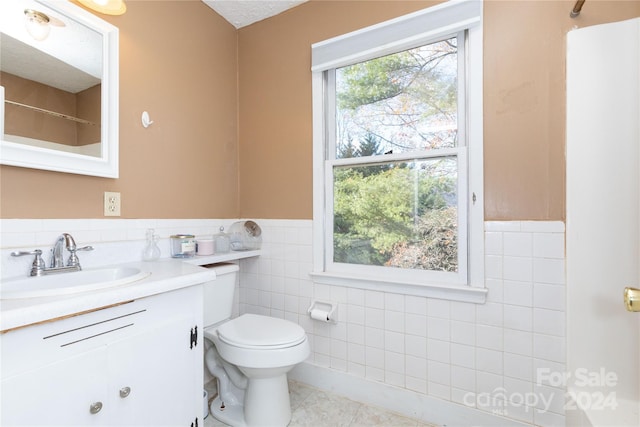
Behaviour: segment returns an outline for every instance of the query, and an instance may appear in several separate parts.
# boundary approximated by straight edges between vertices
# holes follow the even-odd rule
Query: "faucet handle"
[[[44,260],[42,258],[42,250],[38,249],[33,250],[35,251],[15,251],[11,252],[11,256],[17,257],[22,256],[31,255],[35,255],[35,256],[30,273],[31,276],[41,276],[43,273],[46,267]]]
[[[41,256],[42,252],[42,250],[38,249],[36,249],[32,251],[15,251],[11,252],[11,256],[17,257],[21,256],[32,255]]]
[[[76,252],[79,251],[92,251],[94,248],[91,246],[86,246],[78,248],[77,249],[74,244],[74,246],[67,248],[70,253],[69,260],[68,258],[67,265],[69,267],[76,267],[80,268],[79,258],[77,257]]]

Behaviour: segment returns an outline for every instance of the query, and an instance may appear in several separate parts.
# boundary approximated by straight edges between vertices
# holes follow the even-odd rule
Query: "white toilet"
[[[239,267],[230,263],[212,267],[216,273],[217,279],[204,285],[204,335],[212,344],[206,352],[205,361],[208,370],[218,381],[218,395],[210,405],[210,413],[216,419],[232,426],[286,426],[291,418],[291,412],[287,380],[287,373],[297,364],[305,360],[311,352],[305,330],[295,323],[281,319],[247,313],[231,320],[234,293]]]

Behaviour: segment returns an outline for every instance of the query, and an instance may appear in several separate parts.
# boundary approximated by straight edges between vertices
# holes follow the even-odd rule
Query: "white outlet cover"
[[[104,192],[104,216],[121,216],[121,198],[119,192]]]

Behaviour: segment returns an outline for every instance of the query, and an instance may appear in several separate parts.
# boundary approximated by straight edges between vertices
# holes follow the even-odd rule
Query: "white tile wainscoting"
[[[488,292],[487,302],[481,305],[313,283],[308,274],[312,269],[312,220],[255,220],[263,229],[263,256],[241,261],[239,306],[233,311],[257,313],[289,319],[303,326],[311,339],[312,354],[307,362],[292,374],[310,385],[327,388],[355,399],[390,408],[403,414],[437,424],[460,425],[515,425],[512,420],[543,426],[564,425],[565,389],[549,380],[550,373],[565,373],[566,333],[566,297],[564,267],[564,222],[507,221],[485,222],[485,273]],[[168,236],[175,233],[214,234],[221,225],[228,226],[236,220],[93,219],[51,220],[1,219],[1,277],[26,274],[30,260],[8,256],[11,250],[41,248],[45,254],[60,232],[71,232],[79,245],[93,245],[97,250],[81,254],[84,268],[140,260],[146,228],[154,228],[160,236],[163,256],[169,256]],[[339,302],[338,323],[334,325],[312,321],[306,312],[312,299]]]
[[[360,400],[399,391],[398,398],[415,403],[404,408],[404,414],[431,422],[457,426],[453,418],[457,408],[463,422],[472,419],[477,426],[481,418],[466,411],[470,405],[485,413],[543,426],[564,425],[564,388],[552,388],[546,380],[549,373],[565,372],[565,347],[564,222],[485,222],[485,273],[488,292],[487,303],[482,305],[318,284],[313,283],[308,274],[312,268],[312,221],[285,221],[261,220],[264,234],[263,257],[241,261],[240,312],[251,312],[289,319],[303,326],[312,340],[312,355],[300,378],[318,387],[330,387]],[[335,325],[312,321],[306,313],[312,299],[338,302],[339,322]],[[368,392],[361,396],[353,396],[354,389],[348,384],[355,377],[363,380]],[[407,399],[406,390],[429,399]],[[437,400],[457,404],[438,407]],[[384,392],[378,387],[380,383],[391,386]],[[370,394],[371,386],[382,393]],[[373,400],[371,404],[384,405]]]

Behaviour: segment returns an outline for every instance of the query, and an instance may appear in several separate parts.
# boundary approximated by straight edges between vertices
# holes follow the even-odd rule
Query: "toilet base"
[[[284,427],[288,425],[291,419],[291,414],[290,399],[286,372],[291,368],[287,366],[280,374],[273,377],[249,377],[249,381],[245,391],[244,414],[245,422],[250,426],[259,426]],[[244,371],[248,371],[245,367],[240,369]]]
[[[243,405],[231,405],[225,404],[225,408],[221,409],[222,402],[219,395],[211,402],[210,409],[210,414],[217,420],[225,424],[235,427],[247,427],[244,418],[244,409]]]
[[[258,426],[281,427],[287,426],[291,419],[290,401],[286,374],[282,374],[272,378],[250,378],[245,394],[244,404],[231,404],[225,403],[225,409],[221,409],[222,401],[218,395],[210,404],[210,413],[217,420],[234,427]]]

